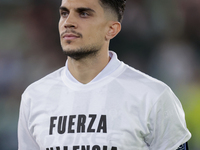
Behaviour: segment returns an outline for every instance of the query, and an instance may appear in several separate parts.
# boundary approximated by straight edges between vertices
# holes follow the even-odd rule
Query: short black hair
[[[99,0],[103,8],[109,8],[113,10],[116,14],[118,18],[118,21],[121,22],[122,22],[124,12],[126,4],[126,0]]]

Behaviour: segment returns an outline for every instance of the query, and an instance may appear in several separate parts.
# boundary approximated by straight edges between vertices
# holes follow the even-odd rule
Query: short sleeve
[[[150,134],[145,137],[145,142],[149,145],[150,149],[151,150],[175,150],[182,144],[186,142],[190,139],[191,135],[186,126],[185,117],[185,115],[181,104],[179,100],[171,90],[170,88],[167,88],[159,97],[156,102],[153,106],[149,115],[148,121],[148,125],[150,132]]]
[[[28,120],[30,112],[29,106],[25,103],[26,98],[22,94],[22,99],[21,101],[19,117],[18,124],[18,150],[39,150],[39,147],[35,141],[35,140],[30,132],[28,125],[29,124],[29,120]]]

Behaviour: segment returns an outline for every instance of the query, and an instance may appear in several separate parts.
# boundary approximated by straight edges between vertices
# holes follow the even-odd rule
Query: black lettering
[[[53,148],[48,149],[50,148],[46,148],[46,150],[53,150]]]
[[[76,118],[76,115],[71,115],[70,117],[69,115],[69,120],[68,129],[68,133],[74,133],[75,132],[73,128],[72,130],[72,126],[76,123],[72,121],[74,120],[72,119]]]
[[[78,118],[77,131],[77,133],[84,132],[85,132],[85,128],[86,116],[84,115],[79,115]]]
[[[60,150],[60,147],[56,147],[56,150]]]
[[[73,146],[73,150],[78,150],[79,148],[79,146]]]
[[[84,145],[83,147],[82,145],[81,150],[85,150],[90,150],[90,146],[88,145],[87,144],[87,149],[86,148]]]
[[[117,147],[112,147],[111,150],[117,150]]]
[[[58,125],[58,133],[61,134],[65,133],[66,128],[66,124],[67,116],[63,116],[65,117],[60,116],[59,118]]]
[[[92,150],[100,150],[100,147],[98,145],[94,145],[96,146],[93,146]]]
[[[87,129],[87,132],[95,132],[95,129],[92,129],[92,127],[96,118],[96,115],[89,115],[89,118],[91,118],[89,125]]]
[[[101,132],[102,129],[103,133],[107,133],[107,126],[106,119],[106,115],[102,115],[100,119],[99,124],[97,130],[97,132]]]
[[[64,150],[68,150],[68,147],[66,146],[64,146]]]
[[[50,120],[50,124],[49,135],[52,135],[53,133],[53,129],[55,126],[54,121],[57,120],[57,117],[51,117]]]
[[[103,150],[107,150],[107,146],[103,146]]]

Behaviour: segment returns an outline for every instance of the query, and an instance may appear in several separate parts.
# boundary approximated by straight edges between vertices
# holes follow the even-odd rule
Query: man
[[[183,109],[180,102],[167,85],[140,72],[130,67],[117,59],[117,55],[113,52],[108,50],[110,40],[116,36],[121,30],[121,22],[126,0],[62,0],[60,11],[59,31],[62,49],[68,57],[66,66],[50,74],[29,86],[22,95],[18,130],[19,146],[19,150],[175,150],[190,139],[191,135],[186,126]]]

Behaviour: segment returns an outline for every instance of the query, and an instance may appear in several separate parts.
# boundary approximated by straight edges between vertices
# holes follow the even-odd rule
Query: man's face
[[[108,19],[106,19],[104,10],[99,3],[99,0],[62,0],[62,3],[60,9],[60,14],[59,29],[61,41],[61,45],[65,53],[70,53],[84,51],[96,51],[101,49],[106,40],[105,39],[106,33],[108,29]]]

